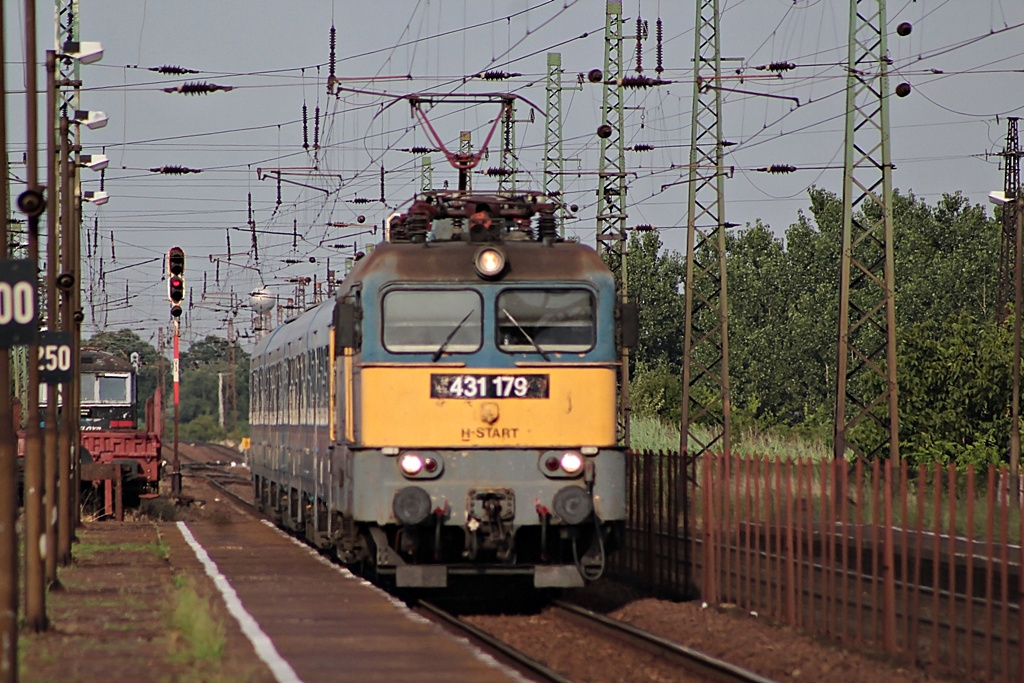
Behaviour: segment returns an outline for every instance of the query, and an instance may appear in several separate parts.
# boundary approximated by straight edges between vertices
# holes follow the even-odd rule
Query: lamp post
[[[46,51],[47,91],[47,132],[48,183],[51,197],[48,208],[48,268],[47,277],[48,331],[60,330],[53,338],[54,344],[72,360],[66,371],[49,379],[45,438],[44,442],[46,490],[44,503],[46,534],[45,572],[48,583],[57,584],[57,566],[70,564],[73,523],[77,520],[76,479],[72,476],[74,457],[81,451],[78,436],[79,344],[74,304],[75,292],[81,288],[77,278],[79,269],[77,204],[74,195],[74,168],[81,164],[71,162],[71,154],[81,151],[70,146],[70,123],[85,123],[88,128],[99,128],[107,124],[107,116],[102,112],[74,111],[71,119],[64,110],[56,124],[59,87],[79,87],[80,81],[58,80],[57,57],[74,59],[84,64],[94,63],[102,57],[102,46],[98,43],[71,43],[65,44],[62,54],[52,50]],[[58,426],[58,384],[63,413]],[[98,170],[106,165],[102,159],[91,165]],[[60,145],[59,156],[55,149],[55,135]],[[61,293],[58,312],[58,287]]]

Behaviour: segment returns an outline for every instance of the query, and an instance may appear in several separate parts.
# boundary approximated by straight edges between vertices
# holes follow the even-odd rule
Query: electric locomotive
[[[399,587],[445,587],[454,576],[526,575],[537,588],[579,586],[599,576],[624,524],[626,449],[618,443],[618,344],[630,345],[636,329],[635,311],[618,303],[614,277],[592,248],[557,237],[553,206],[528,195],[458,192],[425,192],[404,213],[390,217],[385,241],[356,262],[335,296],[271,332],[259,342],[251,358],[250,458],[256,502],[281,524],[348,563],[360,563]]]

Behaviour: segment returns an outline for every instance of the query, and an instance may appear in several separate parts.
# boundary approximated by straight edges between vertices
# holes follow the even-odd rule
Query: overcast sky
[[[81,39],[104,43],[104,60],[82,69],[82,108],[106,111],[111,122],[102,130],[83,132],[84,153],[105,151],[111,161],[104,180],[110,203],[85,209],[87,282],[85,334],[130,327],[150,342],[169,319],[161,263],[168,248],[179,244],[187,253],[187,282],[193,296],[183,333],[186,341],[224,333],[228,305],[261,286],[284,298],[293,295],[292,277],[326,278],[327,268],[343,271],[345,255],[381,238],[367,231],[408,202],[419,186],[422,157],[401,150],[434,144],[396,96],[416,92],[513,92],[526,99],[517,105],[518,186],[542,187],[546,53],[562,53],[565,169],[567,201],[581,207],[568,231],[590,245],[594,240],[601,86],[577,84],[577,74],[603,67],[605,4],[599,0],[506,2],[471,0],[274,0],[81,0]],[[732,87],[796,100],[727,92],[722,116],[734,174],[726,183],[726,219],[742,225],[761,219],[780,235],[808,205],[807,188],[813,184],[840,194],[848,4],[839,0],[721,0],[721,32],[726,71],[745,76]],[[888,5],[892,80],[913,85],[911,96],[890,100],[895,187],[934,202],[947,192],[961,191],[978,204],[1004,183],[999,159],[1008,117],[1024,113],[1024,4],[1016,0],[891,0]],[[637,15],[649,23],[642,57],[646,75],[656,75],[656,19],[664,21],[663,76],[673,84],[628,92],[625,141],[654,146],[653,152],[629,153],[628,225],[656,224],[668,248],[684,250],[687,186],[661,187],[684,177],[689,159],[693,2],[623,2],[627,36],[635,36]],[[6,18],[10,144],[14,193],[22,189],[24,138],[24,2],[8,2]],[[475,148],[483,142],[499,105],[438,104],[427,114],[447,147],[457,150],[460,131],[471,131]],[[330,25],[337,26],[336,74],[352,92],[327,95]],[[232,91],[190,96],[163,92],[189,80],[232,86]],[[38,2],[39,53],[53,45],[52,3]],[[457,174],[434,152],[433,184],[456,183]],[[781,60],[799,65],[780,79],[768,79],[756,67]],[[146,69],[163,65],[183,66],[201,73],[165,77]],[[522,74],[506,81],[482,81],[471,77],[489,69]],[[754,168],[787,163],[803,169],[788,175],[767,175]],[[148,169],[172,165],[203,170],[199,174],[158,175]],[[251,312],[243,306],[234,318],[238,332],[251,335]],[[497,134],[480,169],[499,165]],[[249,192],[257,231],[257,255],[247,225]],[[284,169],[279,206],[277,185],[263,171]],[[629,72],[635,68],[635,39],[625,43]],[[98,176],[83,170],[85,189],[99,190]],[[914,26],[910,36],[898,37],[894,29],[904,20]],[[476,189],[497,186],[491,178],[476,175]],[[307,107],[307,143],[303,149],[302,105]],[[385,169],[385,206],[380,201],[380,167]],[[356,225],[333,229],[327,222]]]

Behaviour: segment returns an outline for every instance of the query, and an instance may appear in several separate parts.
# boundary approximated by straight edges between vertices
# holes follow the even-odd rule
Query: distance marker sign
[[[39,381],[46,384],[54,384],[69,383],[73,378],[73,335],[69,332],[54,332],[44,331],[39,333],[38,358]]]
[[[34,264],[30,260],[24,259],[12,260],[0,260],[0,348],[10,348],[15,346],[31,344],[35,337],[37,317],[36,304],[36,276]]]

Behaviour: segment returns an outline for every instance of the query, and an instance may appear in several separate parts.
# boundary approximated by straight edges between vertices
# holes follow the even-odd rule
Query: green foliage
[[[980,322],[965,312],[951,321],[930,320],[909,325],[900,331],[899,358],[901,454],[915,464],[955,462],[961,469],[971,462],[980,468],[999,461],[1008,448],[1010,421],[1008,410],[1011,394],[1011,361],[1012,339],[1008,326],[989,322]]]
[[[203,414],[194,417],[187,422],[179,421],[179,436],[180,440],[194,441],[217,442],[226,438],[225,430],[221,428],[217,417],[209,414]]]
[[[681,379],[678,370],[673,370],[663,363],[651,368],[644,360],[638,360],[630,385],[631,392],[630,396],[633,415],[638,417],[658,419],[667,422],[678,421],[680,415]]]
[[[1007,460],[1009,426],[1009,330],[995,325],[1000,224],[960,194],[945,195],[933,206],[913,195],[895,192],[893,201],[901,440],[901,453],[916,462],[951,462],[981,465]],[[727,237],[730,383],[733,441],[751,441],[767,436],[773,440],[809,439],[817,450],[830,451],[835,400],[840,263],[843,210],[840,196],[819,188],[809,190],[810,205],[779,239],[768,226],[757,222]],[[627,258],[630,295],[640,303],[641,341],[633,353],[632,398],[636,417],[678,422],[685,304],[677,289],[685,274],[685,256],[663,252],[657,233],[633,233]],[[878,395],[881,379],[873,373],[858,372],[851,378],[850,391],[861,398]],[[857,329],[859,349],[878,348],[882,337],[870,324]],[[853,306],[874,307],[877,294],[856,284],[850,293]],[[698,400],[712,397],[717,388],[698,384],[690,388]],[[864,210],[874,219],[878,208],[868,204]],[[706,330],[705,321],[697,320],[694,327]],[[865,430],[880,429],[867,420]]]
[[[221,374],[229,373],[230,367],[228,361],[229,344],[225,339],[209,335],[204,340],[193,343],[187,351],[181,354],[180,363],[181,370],[179,415],[180,437],[192,440],[220,440],[228,436],[238,437],[248,434],[249,376],[250,356],[235,341],[234,352],[234,373],[236,400],[234,415],[234,426],[229,435],[219,426],[220,410]],[[232,415],[225,415],[225,423],[232,428]]]

